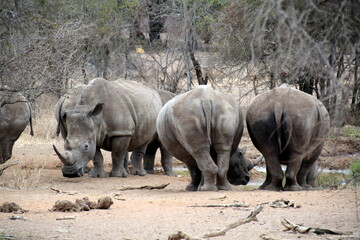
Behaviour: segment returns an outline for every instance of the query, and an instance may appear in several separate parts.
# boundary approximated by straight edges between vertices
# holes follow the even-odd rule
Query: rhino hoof
[[[112,177],[121,177],[126,178],[128,174],[126,173],[128,172],[115,171],[111,171],[109,176]]]
[[[91,170],[88,175],[90,176],[88,177],[97,178],[105,178],[106,174],[106,173],[105,171],[99,172],[93,171]]]
[[[232,186],[229,184],[222,184],[224,185],[219,185],[217,186],[219,190],[232,190]]]
[[[132,174],[134,175],[145,176],[147,174],[145,170],[132,170]]]
[[[212,184],[205,184],[201,186],[201,188],[200,186],[198,190],[201,191],[218,191],[218,189],[216,185]]]
[[[155,171],[154,170],[150,170],[146,169],[146,173],[149,174],[155,174]]]
[[[198,187],[191,183],[187,185],[186,190],[189,191],[197,191]]]
[[[263,185],[265,184],[262,185],[258,188],[261,190],[277,191],[281,191],[284,189],[281,187],[275,186],[272,184]]]
[[[301,186],[297,184],[292,184],[294,185],[285,186],[284,190],[287,191],[301,191],[302,189],[302,187]]]

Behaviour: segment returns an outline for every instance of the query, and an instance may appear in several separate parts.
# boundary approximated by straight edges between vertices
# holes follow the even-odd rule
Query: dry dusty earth
[[[0,213],[0,239],[152,239],[168,239],[169,235],[182,231],[195,238],[207,233],[219,231],[230,224],[246,218],[257,205],[262,204],[263,209],[257,216],[257,221],[252,221],[230,230],[223,236],[215,237],[210,239],[360,239],[359,221],[360,199],[359,188],[352,187],[295,192],[274,192],[257,190],[250,186],[235,186],[232,191],[206,192],[187,192],[183,190],[189,181],[188,176],[174,177],[165,176],[161,173],[144,177],[132,176],[125,178],[115,178],[93,179],[85,177],[70,180],[61,176],[61,165],[52,151],[52,142],[24,141],[20,140],[16,143],[12,160],[19,160],[21,164],[6,170],[0,178],[0,204],[7,202],[16,202],[26,213]],[[344,140],[333,149],[334,142],[329,140],[320,161],[321,164],[333,168],[348,167],[350,160],[345,156],[360,153],[359,139],[349,142]],[[50,210],[58,199],[74,201],[87,196],[92,202],[109,195],[115,203],[108,209],[77,212],[54,212]],[[284,231],[285,227],[281,223],[282,217],[292,222],[315,228],[325,228],[336,231],[349,232],[349,235],[317,235],[313,233],[302,234],[289,231]],[[282,198],[294,201],[301,208],[272,208],[268,203]],[[232,204],[242,202],[249,204],[247,208],[221,207],[190,207],[195,205],[214,204]],[[137,187],[147,185],[157,186],[170,183],[166,188],[155,190],[119,190],[125,187]],[[250,140],[245,137],[242,141],[242,145],[249,145],[248,155],[255,158],[258,153],[251,147]],[[110,171],[110,155],[106,154],[106,169]],[[58,193],[50,188],[55,188],[69,193]],[[76,218],[65,220],[56,220],[68,216]],[[255,184],[263,180],[255,179]],[[55,142],[60,146],[61,142]]]

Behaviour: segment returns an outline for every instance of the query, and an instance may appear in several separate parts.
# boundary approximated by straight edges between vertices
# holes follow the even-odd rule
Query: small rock
[[[0,207],[0,212],[9,213],[23,213],[28,211],[22,209],[19,205],[13,202],[9,203],[10,202],[4,202]]]
[[[96,208],[101,209],[109,209],[110,207],[113,203],[112,199],[109,197],[102,197],[104,198],[100,198],[98,201],[97,206]]]
[[[76,212],[80,210],[80,206],[75,203],[73,203],[67,200],[57,200],[55,204],[51,210],[52,211],[69,212]]]

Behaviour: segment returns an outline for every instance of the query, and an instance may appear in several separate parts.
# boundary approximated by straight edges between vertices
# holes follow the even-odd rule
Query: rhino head
[[[254,167],[260,163],[262,161],[263,157],[262,155],[256,159],[252,160],[247,160],[249,159],[245,158],[246,148],[243,149],[237,148],[233,155],[231,156],[229,165],[229,169],[227,175],[228,180],[231,184],[236,185],[245,185],[249,182],[250,178],[249,171]]]
[[[94,158],[96,150],[97,141],[99,137],[99,132],[101,132],[100,125],[102,116],[103,104],[98,104],[91,107],[84,105],[79,105],[72,110],[68,110],[62,114],[61,119],[65,126],[66,131],[64,143],[65,152],[61,152],[53,145],[54,150],[64,165],[62,169],[63,175],[65,177],[81,177],[84,173],[84,168],[88,162]]]

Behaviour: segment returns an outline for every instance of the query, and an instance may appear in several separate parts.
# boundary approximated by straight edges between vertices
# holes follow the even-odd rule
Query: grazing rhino
[[[174,174],[172,167],[173,157],[165,148],[161,143],[159,139],[158,134],[156,133],[153,138],[148,145],[144,156],[144,168],[148,174],[154,174],[154,164],[156,152],[159,148],[160,149],[161,155],[161,164],[166,175],[171,176],[175,176],[175,172]],[[157,89],[156,90],[160,96],[163,105],[177,95],[173,93],[168,91]]]
[[[191,91],[178,95],[164,105],[158,116],[156,124],[158,134],[162,143],[169,152],[175,157],[185,163],[190,172],[191,178],[191,182],[185,190],[194,191],[198,190],[205,191],[227,190],[231,189],[230,183],[236,185],[243,184],[247,184],[249,180],[249,171],[255,164],[245,159],[238,147],[243,131],[242,114],[239,106],[234,99],[230,96],[215,90],[208,86],[199,86]]]
[[[95,167],[89,172],[89,177],[105,177],[105,173],[103,165],[103,158],[100,148],[112,152],[112,169],[109,176],[116,177],[127,177],[127,172],[126,168],[127,164],[124,160],[128,151],[133,151],[131,158],[133,166],[133,174],[137,174],[142,176],[147,175],[142,165],[142,159],[147,145],[154,135],[156,130],[155,129],[156,118],[162,105],[160,97],[156,91],[136,82],[124,80],[118,81],[108,81],[102,78],[95,78],[85,86],[81,86],[75,90],[75,94],[71,94],[60,99],[55,108],[59,124],[59,128],[65,140],[64,142],[65,152],[61,153],[55,146],[53,146],[56,153],[64,164],[62,171],[64,177],[79,177],[83,175],[86,164],[92,159]]]
[[[308,94],[292,88],[287,85],[282,85],[258,96],[254,98],[248,109],[246,116],[246,121],[249,134],[255,147],[262,153],[265,158],[267,174],[265,182],[261,185],[260,189],[273,190],[283,190],[282,182],[284,174],[281,168],[281,164],[288,165],[285,174],[286,179],[285,190],[294,190],[309,189],[314,183],[316,175],[316,167],[315,163],[319,156],[330,127],[330,120],[328,112],[322,103],[314,97]]]
[[[15,142],[20,136],[28,124],[30,124],[30,134],[33,135],[32,122],[32,112],[30,104],[22,94],[18,92],[7,94],[11,90],[7,87],[2,87],[4,91],[0,91],[0,164],[4,163],[11,158],[12,154],[12,150]]]

